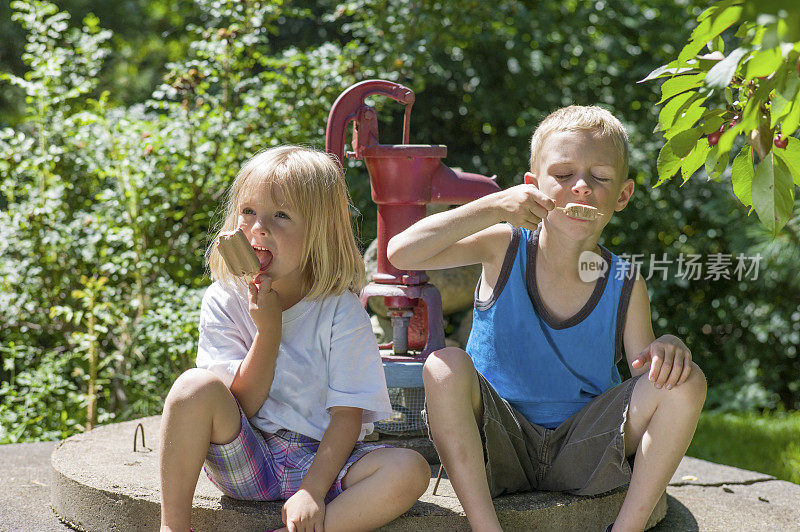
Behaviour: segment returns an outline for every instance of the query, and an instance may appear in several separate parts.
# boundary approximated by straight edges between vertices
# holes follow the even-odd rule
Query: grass
[[[800,410],[790,412],[760,413],[718,413],[710,412],[702,414],[693,440],[687,452],[688,456],[768,474],[780,479],[800,484]]]

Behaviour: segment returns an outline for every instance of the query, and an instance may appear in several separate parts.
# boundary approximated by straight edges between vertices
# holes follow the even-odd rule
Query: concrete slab
[[[686,457],[672,481],[679,485],[668,487],[667,516],[650,531],[654,532],[754,530],[800,530],[800,486],[777,480],[751,480],[755,477],[739,476],[742,470]],[[51,475],[50,454],[58,442],[40,442],[0,446],[0,478],[8,479],[0,499],[0,532],[67,532],[71,529],[60,522],[50,508]],[[689,475],[723,484],[708,486],[687,484],[680,477]],[[758,477],[766,476],[758,473],[746,472]],[[432,526],[422,530],[440,530]],[[701,470],[708,476],[696,475]],[[452,498],[452,492],[442,494]]]
[[[775,477],[765,474],[741,469],[734,467],[716,464],[702,460],[686,457],[681,463],[670,481],[671,486],[695,485],[700,486],[720,486],[726,484],[748,484],[776,479]]]
[[[772,480],[748,484],[728,484],[721,486],[705,486],[687,485],[670,487],[667,517],[654,531],[670,531],[674,530],[724,532],[733,530],[784,531],[800,531],[800,486],[789,482]]]
[[[4,484],[0,501],[0,531],[6,532],[69,531],[69,527],[62,524],[50,507],[50,493],[52,472],[50,466],[50,455],[58,442],[39,442],[8,445],[0,445],[0,476]]]
[[[84,530],[153,530],[158,528],[160,512],[157,450],[160,415],[135,421],[100,427],[89,433],[74,436],[60,443],[51,456],[53,470],[52,507],[62,520]],[[600,530],[616,516],[626,493],[625,487],[597,497],[579,497],[560,493],[538,492],[500,497],[494,501],[497,512],[505,530]],[[224,497],[202,473],[198,482],[193,505],[192,521],[195,530],[254,530],[281,527],[281,503],[247,502]],[[381,529],[386,531],[407,530],[469,530],[466,518],[449,481],[443,478],[436,495],[432,495],[433,478],[428,491],[407,513]],[[147,447],[133,451],[133,439],[138,422],[144,427]],[[662,497],[655,510],[651,525],[663,518],[666,511],[666,498]],[[432,465],[432,478],[438,467]]]

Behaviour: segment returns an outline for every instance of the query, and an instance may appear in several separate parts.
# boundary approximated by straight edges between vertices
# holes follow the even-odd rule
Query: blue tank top
[[[497,283],[489,300],[481,301],[476,290],[472,329],[466,348],[476,368],[504,399],[533,423],[548,428],[555,428],[578,411],[592,399],[622,382],[615,363],[622,359],[622,336],[627,308],[636,274],[629,263],[600,246],[602,257],[606,264],[605,274],[596,281],[594,291],[585,305],[577,314],[563,321],[557,321],[547,312],[539,296],[535,275],[536,255],[540,225],[534,233],[524,228],[513,228],[511,239]]]

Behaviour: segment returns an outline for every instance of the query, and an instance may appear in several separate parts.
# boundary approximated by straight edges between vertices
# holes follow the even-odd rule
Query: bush
[[[191,39],[185,59],[165,65],[163,81],[146,101],[126,106],[97,83],[112,37],[92,14],[72,28],[68,16],[46,1],[13,2],[14,19],[26,29],[25,76],[2,75],[24,95],[24,117],[17,127],[0,129],[0,352],[2,356],[0,413],[1,441],[22,441],[63,436],[96,423],[159,413],[166,389],[193,360],[200,290],[208,284],[202,260],[224,191],[243,162],[261,148],[287,142],[322,147],[326,116],[339,92],[357,81],[377,77],[401,82],[417,92],[410,142],[448,144],[447,164],[499,177],[504,186],[519,182],[526,168],[528,140],[537,122],[552,109],[569,103],[602,104],[624,119],[632,140],[631,175],[639,188],[629,208],[613,218],[602,242],[618,254],[763,253],[760,279],[750,282],[669,279],[649,281],[656,332],[682,335],[709,377],[711,406],[799,406],[800,369],[796,351],[800,329],[800,288],[794,269],[800,244],[796,219],[774,241],[733,202],[731,191],[692,180],[681,187],[668,184],[650,191],[660,139],[650,133],[656,123],[658,94],[650,86],[635,83],[684,44],[674,21],[684,19],[684,34],[698,9],[691,3],[608,0],[604,2],[538,2],[535,11],[520,1],[499,5],[463,0],[435,3],[370,1],[277,3],[252,0],[225,4],[212,0],[195,2],[199,23],[185,28]],[[350,163],[346,176],[360,217],[355,220],[364,244],[374,239],[376,216],[364,167]],[[400,141],[400,108],[376,99],[383,143]]]

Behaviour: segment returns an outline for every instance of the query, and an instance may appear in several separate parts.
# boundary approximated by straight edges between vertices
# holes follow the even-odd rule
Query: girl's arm
[[[249,312],[258,328],[253,343],[235,375],[230,387],[231,392],[236,398],[245,414],[249,418],[255,415],[267,399],[273,381],[282,331],[282,316],[281,305],[276,292],[271,289],[271,281],[267,276],[262,274],[260,287],[253,282],[249,282]]]
[[[358,408],[337,406],[330,408],[331,416],[330,424],[324,434],[315,457],[309,470],[303,480],[297,493],[288,499],[283,508],[283,520],[287,525],[291,522],[302,523],[309,529],[315,529],[316,524],[322,525],[324,518],[324,500],[333,483],[352,452],[361,430],[362,422],[362,409]]]

